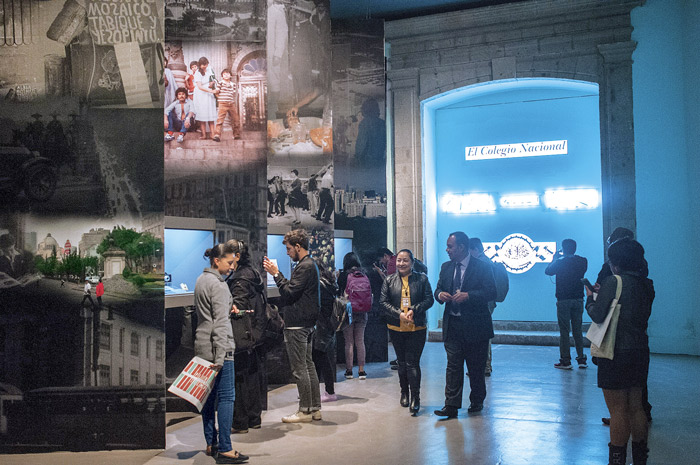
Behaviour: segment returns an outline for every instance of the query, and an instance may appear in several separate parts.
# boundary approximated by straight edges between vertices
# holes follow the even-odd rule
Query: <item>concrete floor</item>
[[[234,447],[251,456],[250,464],[406,464],[561,465],[607,464],[608,429],[599,420],[607,414],[602,393],[596,386],[596,369],[593,364],[586,370],[561,371],[551,367],[558,357],[558,348],[552,347],[495,345],[494,350],[494,374],[487,381],[488,394],[484,411],[470,417],[463,408],[457,419],[441,420],[431,412],[443,405],[445,356],[442,343],[427,343],[423,357],[422,408],[418,418],[409,417],[408,410],[400,407],[397,374],[384,363],[367,365],[368,380],[341,380],[335,388],[341,400],[323,405],[323,421],[310,424],[282,424],[279,418],[294,411],[297,403],[296,386],[284,386],[270,392],[270,411],[263,413],[263,428],[246,434],[233,436]],[[649,380],[650,400],[654,407],[650,439],[650,465],[699,465],[700,459],[700,357],[653,355]],[[97,453],[55,453],[0,457],[2,464],[97,464],[202,465],[215,463],[202,452],[205,446],[199,416],[168,427],[167,449],[163,451],[116,451]]]

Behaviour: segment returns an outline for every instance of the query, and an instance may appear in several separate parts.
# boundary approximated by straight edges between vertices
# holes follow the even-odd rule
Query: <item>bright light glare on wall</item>
[[[599,204],[599,192],[595,189],[557,189],[555,190],[546,190],[544,194],[544,203],[546,208],[556,210],[588,210],[597,208]]]
[[[527,208],[539,206],[540,202],[538,193],[520,193],[518,194],[509,194],[501,196],[499,202],[502,208]]]
[[[441,200],[441,207],[444,212],[456,214],[489,213],[495,212],[496,208],[495,202],[493,198],[490,194],[482,193],[472,193],[470,194],[444,194]]]

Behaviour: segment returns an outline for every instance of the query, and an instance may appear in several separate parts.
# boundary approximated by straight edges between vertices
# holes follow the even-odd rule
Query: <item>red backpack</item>
[[[367,276],[360,271],[355,271],[348,275],[345,293],[352,306],[352,311],[355,313],[362,313],[371,311],[372,301],[372,292],[370,282]]]

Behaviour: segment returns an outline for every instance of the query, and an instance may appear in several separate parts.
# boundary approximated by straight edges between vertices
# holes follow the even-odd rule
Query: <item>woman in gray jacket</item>
[[[234,261],[233,248],[224,244],[218,244],[205,252],[204,256],[210,260],[210,267],[206,268],[196,281],[194,295],[198,319],[198,324],[195,335],[195,355],[212,363],[211,368],[218,371],[213,389],[202,409],[204,434],[207,445],[206,454],[215,456],[216,464],[238,464],[247,461],[248,457],[232,449],[230,434],[233,414],[234,394],[234,355],[235,345],[229,316],[233,306],[232,296],[222,276],[228,274]],[[218,411],[218,446],[217,448],[215,420]]]

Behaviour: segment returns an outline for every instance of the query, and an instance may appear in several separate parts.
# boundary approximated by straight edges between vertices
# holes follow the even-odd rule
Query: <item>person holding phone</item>
[[[234,394],[234,357],[235,345],[229,315],[233,307],[233,299],[223,276],[229,273],[234,261],[233,248],[229,245],[221,243],[205,251],[204,257],[210,260],[210,267],[204,269],[195,284],[194,298],[198,321],[198,325],[195,334],[195,355],[210,362],[210,367],[217,371],[214,386],[201,411],[206,443],[206,454],[215,457],[216,464],[237,464],[246,462],[248,457],[232,449],[230,434],[233,414]],[[218,416],[218,439],[215,434],[216,430],[215,424]]]
[[[587,270],[587,259],[575,254],[577,243],[572,239],[564,239],[561,244],[562,248],[554,256],[552,261],[545,270],[545,274],[549,276],[556,276],[557,319],[560,331],[560,362],[553,365],[555,368],[568,370],[572,369],[570,348],[569,331],[573,334],[577,355],[578,368],[587,368],[587,358],[584,353],[582,327],[583,303],[583,285],[582,280]]]

